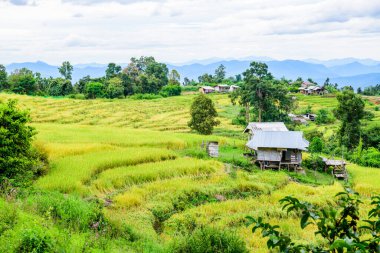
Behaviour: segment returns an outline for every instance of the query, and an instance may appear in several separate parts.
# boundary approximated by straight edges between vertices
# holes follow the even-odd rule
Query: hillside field
[[[67,252],[166,252],[169,246],[179,240],[187,233],[196,227],[209,225],[221,230],[229,230],[242,237],[251,252],[267,252],[266,241],[257,233],[252,235],[251,228],[245,226],[245,217],[249,215],[255,217],[261,216],[271,223],[278,223],[282,230],[298,241],[320,243],[322,239],[314,234],[311,226],[302,231],[297,216],[285,214],[278,202],[283,196],[292,195],[320,206],[332,205],[333,195],[344,189],[342,183],[322,176],[313,183],[300,183],[284,171],[261,171],[253,168],[243,155],[246,136],[242,133],[244,127],[231,124],[240,109],[232,105],[227,95],[211,95],[216,105],[221,123],[212,136],[201,136],[189,131],[187,126],[190,105],[195,95],[188,95],[150,100],[76,100],[64,98],[49,98],[0,94],[0,100],[17,99],[21,108],[30,110],[32,125],[39,131],[34,141],[36,145],[47,152],[50,163],[50,170],[33,184],[33,192],[22,200],[0,199],[0,218],[8,217],[13,212],[15,217],[11,227],[4,229],[0,220],[0,252],[12,252],[20,239],[30,228],[52,237],[56,245]],[[380,170],[349,164],[351,185],[364,197],[364,203],[367,208],[370,196],[380,193]],[[334,97],[303,96],[297,95],[299,113],[309,105],[316,111],[321,108],[333,109],[337,103]],[[89,210],[93,207],[93,202],[102,206],[101,213],[108,222],[103,229],[93,233],[88,231]],[[220,159],[208,158],[201,144],[213,140],[220,141]],[[299,128],[306,131],[320,130],[328,133],[337,130],[337,123],[321,126],[313,124]],[[376,101],[368,101],[367,106],[376,116],[369,124],[374,124],[380,120],[380,112],[375,110]],[[244,170],[231,164],[241,164]],[[59,211],[53,213],[53,207]]]

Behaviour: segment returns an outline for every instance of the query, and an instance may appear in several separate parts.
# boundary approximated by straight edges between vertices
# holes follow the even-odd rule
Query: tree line
[[[64,96],[78,94],[88,99],[103,98],[121,98],[136,94],[159,94],[163,96],[172,96],[181,94],[180,81],[180,74],[175,70],[169,71],[166,64],[158,62],[152,57],[142,57],[138,58],[131,58],[130,62],[126,68],[122,69],[122,67],[114,63],[109,63],[103,77],[97,78],[93,78],[89,76],[84,77],[74,84],[72,82],[73,65],[66,60],[58,69],[61,77],[56,78],[50,77],[48,78],[42,77],[40,73],[34,73],[30,70],[26,68],[18,69],[8,75],[4,66],[0,64],[0,91],[4,91],[13,92],[19,94],[50,96]]]

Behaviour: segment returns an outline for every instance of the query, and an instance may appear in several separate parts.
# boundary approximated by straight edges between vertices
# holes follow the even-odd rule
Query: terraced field
[[[285,214],[278,202],[283,196],[292,195],[322,206],[331,205],[334,194],[342,190],[343,186],[338,182],[328,185],[313,186],[295,182],[284,172],[261,171],[255,170],[250,172],[233,167],[222,159],[243,159],[244,135],[240,138],[222,137],[222,133],[240,133],[241,128],[231,124],[231,120],[238,109],[229,104],[228,96],[212,96],[221,115],[222,124],[219,128],[220,135],[202,136],[190,133],[186,126],[188,118],[188,108],[193,96],[186,96],[148,101],[114,100],[81,101],[66,99],[55,99],[7,95],[1,94],[0,98],[18,98],[22,106],[31,110],[33,125],[39,131],[35,143],[47,152],[51,165],[50,171],[34,183],[37,193],[22,203],[13,203],[0,200],[0,211],[18,209],[19,220],[11,233],[0,234],[0,251],[11,251],[6,241],[18,240],[16,234],[31,226],[42,230],[46,228],[71,252],[102,252],[165,252],[167,246],[196,227],[212,226],[222,230],[233,231],[241,237],[252,252],[267,252],[265,241],[258,234],[254,235],[244,224],[247,215],[264,217],[268,221],[279,224],[283,230],[299,241],[320,243],[321,239],[312,233],[312,227],[301,230],[296,216]],[[94,238],[84,230],[88,216],[84,210],[92,205],[90,201],[94,199],[103,206],[102,213],[121,236],[102,241],[100,236]],[[378,183],[380,170],[349,165],[353,186],[367,198],[380,191]],[[221,146],[221,159],[211,159],[199,154],[205,153],[199,146],[209,140],[218,140]],[[72,214],[60,213],[53,215],[51,207],[64,201],[69,201],[70,207],[77,207]],[[319,104],[317,100],[300,97],[300,106],[305,107],[308,103]],[[332,107],[332,98],[326,98],[322,106]],[[55,200],[50,202],[43,195],[51,193]],[[82,217],[77,221],[71,217]],[[72,231],[68,237],[67,230]]]

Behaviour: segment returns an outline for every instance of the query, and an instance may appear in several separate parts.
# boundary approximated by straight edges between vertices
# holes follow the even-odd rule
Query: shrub
[[[154,94],[150,94],[148,93],[144,94],[138,93],[140,94],[135,94],[131,96],[128,97],[135,100],[151,100],[161,98],[163,97],[160,95]]]
[[[165,97],[173,96],[177,96],[181,95],[181,87],[178,85],[165,85],[161,90],[160,94]]]
[[[211,99],[202,94],[195,98],[192,104],[190,109],[191,119],[188,125],[191,129],[195,130],[201,134],[208,135],[212,133],[214,126],[220,125],[220,121],[214,119],[218,116],[213,103]]]
[[[248,216],[248,225],[253,224],[252,233],[261,228],[261,233],[263,237],[268,237],[267,246],[270,252],[292,252],[297,253],[308,252],[312,253],[331,252],[355,252],[359,253],[363,252],[379,252],[379,243],[380,239],[379,234],[380,202],[380,195],[372,197],[372,208],[368,213],[368,219],[360,223],[360,218],[359,205],[363,203],[360,199],[358,194],[347,188],[345,192],[341,192],[336,195],[336,202],[337,206],[331,205],[324,207],[319,207],[305,201],[301,201],[294,197],[288,196],[278,201],[283,205],[283,209],[289,213],[294,212],[300,215],[300,227],[304,229],[311,224],[316,230],[314,235],[319,235],[325,240],[318,246],[311,244],[300,244],[294,241],[287,235],[279,231],[279,227],[263,222],[263,217],[255,218]]]
[[[235,234],[225,230],[219,230],[215,228],[205,227],[195,229],[192,233],[182,238],[171,245],[170,252],[179,253],[185,253],[190,252],[195,253],[199,253],[232,252],[237,253],[244,252],[248,252],[248,251],[243,240],[241,239]]]
[[[17,185],[26,183],[38,173],[43,165],[41,162],[39,152],[32,148],[32,139],[35,134],[35,131],[33,127],[26,125],[30,122],[30,118],[28,112],[20,110],[16,108],[16,101],[10,99],[7,103],[0,103],[0,179],[5,178],[14,179]]]
[[[374,147],[376,148],[380,148],[380,125],[373,125],[375,126],[368,127],[363,129],[361,137],[362,137],[363,143],[364,148]]]
[[[320,109],[317,113],[316,120],[315,120],[318,125],[323,124],[333,123],[335,120],[335,118],[332,113],[325,109]]]
[[[97,224],[96,230],[102,228],[104,220],[100,205],[98,203],[85,201],[75,196],[65,196],[61,193],[53,192],[48,193],[41,192],[28,196],[28,203],[35,205],[37,212],[50,218],[51,218],[63,226],[78,231],[87,231],[95,224]]]
[[[67,96],[68,98],[73,99],[83,100],[85,99],[85,95],[83,94],[78,93],[76,94],[71,94]]]
[[[21,237],[21,241],[19,245],[16,250],[17,253],[31,252],[34,253],[41,253],[54,252],[54,244],[52,239],[49,234],[45,233],[48,232],[42,229],[43,228],[36,227],[34,228],[26,229],[22,232]]]
[[[124,96],[124,87],[122,81],[119,77],[113,77],[115,78],[111,78],[108,82],[108,84],[106,92],[107,93],[107,97],[112,99],[117,98],[123,98]]]
[[[309,151],[313,153],[318,153],[322,152],[324,145],[324,144],[321,138],[317,137],[313,137],[312,141],[310,143],[309,147]]]
[[[362,155],[359,161],[359,164],[364,166],[380,168],[380,151],[377,149],[373,147],[372,147],[362,151]]]
[[[199,87],[197,86],[183,86],[181,87],[182,91],[187,92],[195,92],[199,90]]]
[[[87,84],[86,82],[85,89],[86,93],[86,97],[90,99],[100,98],[104,96],[104,86],[102,83],[98,82],[88,82]]]
[[[16,223],[18,216],[18,214],[16,209],[14,206],[8,205],[4,200],[3,202],[0,198],[0,235],[1,237],[2,233],[9,229],[12,229],[13,227]]]
[[[323,171],[325,165],[322,158],[316,155],[311,155],[310,157],[304,160],[303,159],[302,165],[308,169],[313,170]]]

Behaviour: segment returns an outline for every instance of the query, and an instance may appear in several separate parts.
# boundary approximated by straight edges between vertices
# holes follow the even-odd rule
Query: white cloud
[[[53,63],[68,59],[74,62],[126,62],[131,56],[152,55],[163,61],[181,62],[195,59],[217,57],[242,57],[252,55],[264,55],[280,59],[289,58],[309,58],[370,57],[380,59],[378,47],[380,43],[380,1],[368,0],[323,0],[233,0],[160,0],[156,1],[120,0],[107,1],[100,0],[0,0],[0,23],[7,25],[0,27],[0,59],[5,63],[30,60],[43,60]]]

